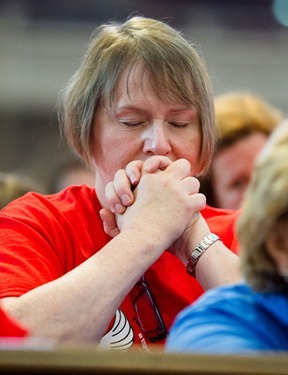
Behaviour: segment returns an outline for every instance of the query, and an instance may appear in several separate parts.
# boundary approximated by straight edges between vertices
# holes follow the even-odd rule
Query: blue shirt
[[[178,314],[169,334],[166,346],[168,352],[190,352],[212,354],[241,354],[265,351],[283,351],[288,350],[288,294],[276,293],[261,293],[253,291],[250,287],[244,284],[237,284],[214,288],[206,292],[194,303]]]

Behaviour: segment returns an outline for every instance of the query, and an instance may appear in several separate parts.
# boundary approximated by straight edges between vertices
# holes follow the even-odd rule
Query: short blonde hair
[[[239,140],[244,138],[255,132],[259,132],[268,136],[283,119],[283,115],[281,110],[274,107],[259,97],[248,92],[237,92],[231,91],[215,97],[214,101],[215,111],[215,119],[217,130],[217,145],[215,149],[214,156],[227,147],[231,146]],[[207,174],[201,178],[201,192],[206,196],[208,205],[217,206],[217,198],[214,191],[212,171],[212,164],[207,171]]]
[[[232,144],[240,138],[255,132],[259,132],[264,134],[269,135],[273,130],[283,119],[283,114],[279,109],[275,108],[261,98],[248,92],[227,92],[227,93],[217,96],[214,101],[215,109],[215,117],[216,125],[219,131],[219,143],[216,152],[224,147]]]
[[[278,230],[283,231],[283,222],[286,226],[286,234],[288,230],[288,121],[283,123],[273,132],[271,137],[257,159],[253,176],[245,196],[243,210],[240,216],[237,226],[237,231],[239,240],[241,247],[241,261],[245,277],[248,283],[257,290],[275,290],[284,285],[284,282],[278,272],[275,263],[267,250],[267,245],[272,233]],[[288,237],[286,245],[288,250]]]
[[[177,31],[164,22],[139,16],[128,19],[124,24],[112,23],[97,28],[91,39],[89,47],[81,65],[60,94],[59,101],[62,107],[59,114],[61,124],[68,143],[74,152],[88,164],[93,164],[92,159],[93,151],[92,136],[93,118],[103,99],[113,106],[118,81],[125,68],[131,69],[136,65],[140,65],[148,73],[153,89],[161,100],[169,102],[173,100],[190,105],[195,105],[198,112],[198,119],[201,126],[202,136],[202,142],[200,156],[199,173],[205,172],[210,163],[216,140],[213,99],[210,79],[206,70],[204,63],[193,46]]]

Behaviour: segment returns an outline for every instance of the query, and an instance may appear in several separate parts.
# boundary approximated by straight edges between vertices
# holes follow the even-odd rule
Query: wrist
[[[213,233],[208,233],[208,234],[204,236],[200,242],[195,246],[188,260],[188,262],[186,268],[187,273],[193,277],[196,277],[196,267],[198,262],[200,258],[209,247],[216,242],[220,240],[219,236]]]
[[[193,226],[191,226],[187,236],[186,244],[185,249],[186,249],[185,264],[187,263],[190,258],[192,253],[197,245],[199,244],[202,239],[210,233],[211,233],[210,229],[201,214],[200,214],[196,221],[193,224]]]

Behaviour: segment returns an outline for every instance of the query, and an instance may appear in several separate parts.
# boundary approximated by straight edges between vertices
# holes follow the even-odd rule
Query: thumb
[[[103,227],[106,234],[113,238],[119,234],[120,232],[116,222],[115,216],[112,212],[105,208],[102,208],[99,213],[101,218],[103,222]]]

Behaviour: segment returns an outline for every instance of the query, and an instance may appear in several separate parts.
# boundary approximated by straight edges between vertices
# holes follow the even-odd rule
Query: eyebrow
[[[149,112],[138,107],[130,105],[124,105],[122,106],[115,106],[115,112],[117,113],[123,111],[132,111],[142,113],[144,114]]]
[[[130,105],[124,105],[122,106],[115,106],[115,112],[117,113],[123,111],[132,111],[140,113],[145,114],[149,113],[149,111],[142,109],[136,106]],[[192,115],[197,115],[198,112],[195,106],[191,108],[183,108],[168,110],[169,114],[174,114],[186,112],[191,112],[194,114]]]

